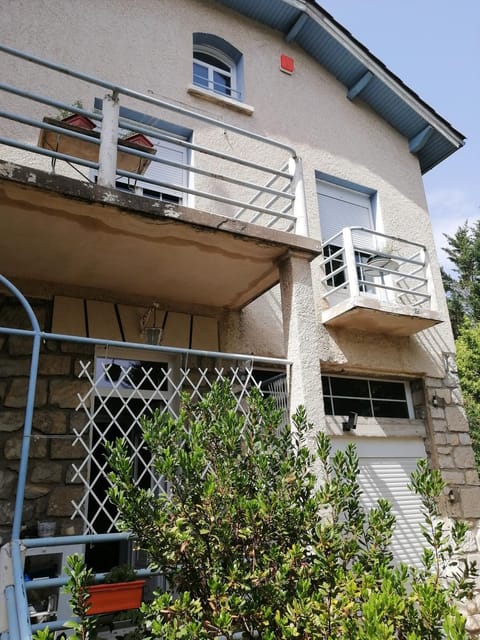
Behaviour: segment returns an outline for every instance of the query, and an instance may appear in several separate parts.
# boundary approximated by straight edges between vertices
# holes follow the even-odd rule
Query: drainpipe
[[[41,330],[37,319],[28,301],[14,285],[0,274],[0,282],[15,295],[26,312],[32,325],[33,342],[29,382],[26,401],[25,418],[20,462],[12,531],[12,555],[13,577],[19,637],[26,640],[31,637],[31,632],[26,595],[23,578],[23,565],[20,546],[20,539],[25,489],[28,468],[29,452],[32,430],[32,424],[41,340]]]

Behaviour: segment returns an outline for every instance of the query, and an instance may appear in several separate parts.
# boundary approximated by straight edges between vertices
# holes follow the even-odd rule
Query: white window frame
[[[383,398],[386,402],[398,403],[400,404],[406,402],[408,416],[404,418],[391,418],[397,420],[409,420],[415,418],[415,414],[410,385],[409,381],[396,379],[353,376],[329,374],[322,375],[322,396],[328,398],[333,399],[334,393],[326,394],[323,393],[323,380],[327,378],[331,379],[356,380],[368,383],[369,392],[369,396],[339,396],[349,400],[369,400],[372,411],[372,416],[364,416],[360,411],[356,412],[363,417],[372,417],[381,420],[386,418],[382,416],[375,416],[373,409],[373,401],[383,399],[381,398],[373,398],[370,389],[370,382],[383,383],[393,383],[403,385],[405,392],[405,401]],[[335,413],[329,414],[325,415],[340,416],[346,415],[346,413],[339,414]]]

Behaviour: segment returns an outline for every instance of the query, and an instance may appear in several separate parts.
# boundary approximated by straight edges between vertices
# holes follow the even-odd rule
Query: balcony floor
[[[383,334],[395,336],[409,336],[442,322],[438,313],[430,310],[423,310],[418,307],[394,305],[388,304],[370,296],[362,296],[353,298],[348,298],[341,302],[322,312],[322,322],[329,327],[363,331],[370,333]]]
[[[177,205],[166,203],[0,161],[0,241],[1,271],[16,283],[40,283],[56,293],[81,296],[94,294],[110,298],[152,301],[156,300],[175,305],[194,305],[235,310],[240,309],[279,282],[278,263],[293,250],[311,260],[320,254],[320,243],[314,240]]]

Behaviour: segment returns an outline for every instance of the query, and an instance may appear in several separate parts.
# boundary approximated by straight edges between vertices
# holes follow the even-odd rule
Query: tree
[[[452,237],[445,234],[449,245],[445,250],[450,260],[455,266],[455,275],[451,275],[442,270],[442,275],[447,297],[450,318],[456,341],[457,361],[460,383],[462,390],[477,466],[480,471],[480,220],[470,226],[466,221]]]
[[[226,638],[242,637],[263,640],[334,640],[465,640],[465,621],[455,608],[455,600],[469,592],[471,566],[461,561],[458,554],[467,526],[457,522],[448,534],[438,518],[436,501],[444,487],[438,471],[429,472],[424,461],[411,481],[423,497],[426,543],[422,568],[393,565],[390,544],[395,522],[386,499],[368,512],[361,507],[358,458],[353,447],[332,456],[328,436],[319,432],[311,452],[312,426],[307,423],[304,409],[298,410],[291,427],[283,425],[281,412],[255,392],[242,412],[238,410],[238,400],[227,384],[214,387],[197,405],[186,398],[178,419],[158,413],[142,423],[144,438],[153,455],[155,469],[168,488],[159,494],[136,486],[132,475],[133,454],[123,440],[109,448],[111,499],[120,513],[120,529],[131,531],[168,580],[170,593],[157,593],[152,603],[141,605],[145,624],[141,637],[163,640]],[[448,572],[452,579],[447,584],[443,579]],[[322,479],[320,486],[314,468]]]
[[[448,247],[443,248],[454,266],[454,276],[442,269],[442,277],[447,297],[450,318],[455,337],[459,335],[461,326],[466,318],[470,318],[475,323],[480,319],[480,220],[470,226],[467,221],[463,226],[459,227],[453,236],[444,234],[448,242]]]
[[[472,439],[472,444],[476,458],[477,468],[480,469],[480,324],[474,324],[468,317],[464,322],[460,329],[460,333],[456,341],[457,361],[458,370],[470,432]]]

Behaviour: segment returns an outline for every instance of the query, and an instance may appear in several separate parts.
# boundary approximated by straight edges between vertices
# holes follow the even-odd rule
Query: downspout
[[[31,636],[31,632],[26,593],[24,586],[20,539],[25,489],[28,467],[29,452],[32,430],[32,424],[36,387],[41,341],[41,330],[37,319],[30,304],[20,291],[8,280],[0,274],[0,282],[17,298],[28,315],[32,328],[33,341],[30,374],[26,403],[25,418],[16,496],[12,532],[11,550],[12,554],[13,580],[13,598],[17,616],[13,624],[13,629],[21,640],[28,640]],[[7,586],[7,606],[12,596],[11,591]],[[14,608],[12,604],[8,610],[13,612]]]

